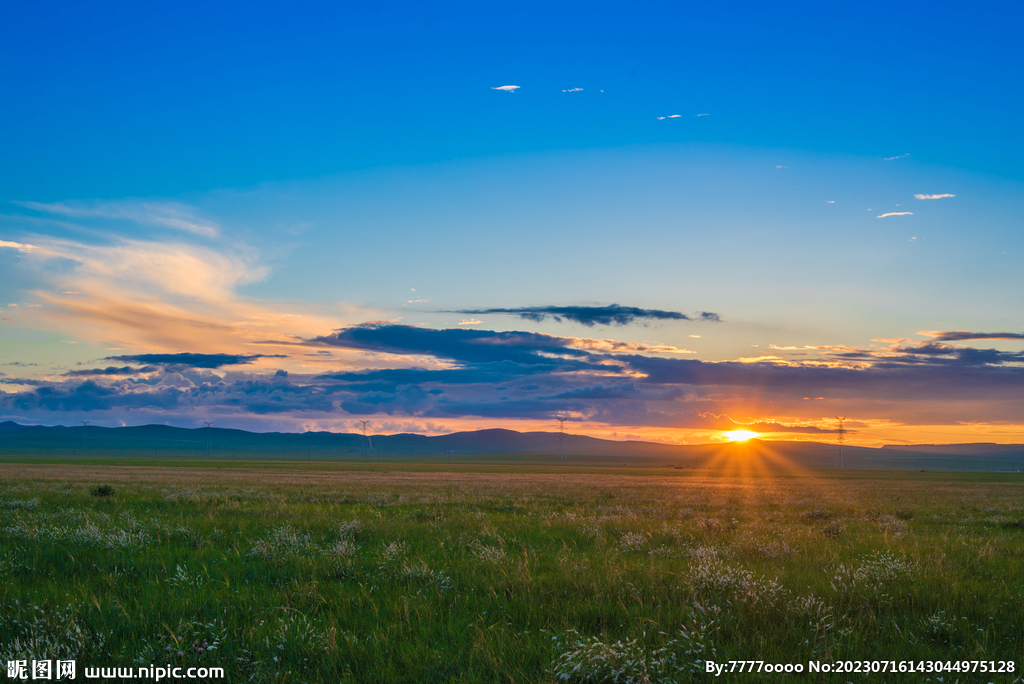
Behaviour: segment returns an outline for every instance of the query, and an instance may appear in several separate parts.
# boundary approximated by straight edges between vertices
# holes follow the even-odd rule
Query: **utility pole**
[[[566,449],[566,442],[565,423],[568,418],[558,417],[555,419],[559,421],[558,435],[559,449],[557,457],[557,462],[564,462],[567,460]]]
[[[845,469],[846,462],[845,453],[845,437],[846,431],[844,425],[845,417],[840,417],[836,417],[839,425],[837,431],[837,449],[835,459],[835,468],[840,469]]]
[[[369,456],[369,451],[372,450],[372,444],[369,436],[367,433],[367,427],[371,421],[368,420],[361,420],[362,430],[361,457],[365,458]]]

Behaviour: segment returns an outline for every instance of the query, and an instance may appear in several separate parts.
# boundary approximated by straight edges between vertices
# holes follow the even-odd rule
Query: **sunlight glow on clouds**
[[[292,334],[313,334],[336,325],[336,321],[314,313],[311,307],[258,301],[238,296],[236,287],[265,278],[269,270],[258,263],[254,252],[221,250],[181,243],[121,240],[109,245],[93,245],[70,240],[43,238],[30,252],[19,248],[17,243],[0,244],[23,252],[38,273],[44,275],[49,286],[33,293],[50,306],[34,313],[32,320],[43,329],[74,330],[77,335],[101,344],[133,348],[193,351],[233,351],[253,340],[284,330]],[[71,268],[51,268],[49,263],[62,261]],[[79,293],[74,297],[59,296],[65,292]]]
[[[32,245],[0,240],[0,248],[6,248],[15,249],[23,253],[28,253],[37,248]]]

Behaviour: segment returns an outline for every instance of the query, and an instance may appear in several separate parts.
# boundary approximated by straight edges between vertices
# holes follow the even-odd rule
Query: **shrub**
[[[112,497],[115,491],[113,487],[106,484],[94,486],[90,489],[90,493],[92,496],[103,497]]]

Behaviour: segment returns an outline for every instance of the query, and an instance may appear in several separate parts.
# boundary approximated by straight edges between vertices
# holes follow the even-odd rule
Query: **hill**
[[[365,450],[362,434],[322,432],[290,433],[260,433],[216,427],[192,429],[161,425],[150,425],[110,428],[99,426],[24,426],[10,421],[0,424],[0,456],[110,456],[212,458],[251,458],[341,460],[511,460],[536,463],[555,463],[562,447],[558,432],[520,432],[504,429],[490,429],[431,436],[409,433],[371,436]],[[784,468],[834,468],[836,445],[827,443],[752,440],[742,443],[675,445],[638,441],[615,441],[567,433],[564,450],[568,464],[705,467],[720,463],[769,464]],[[887,446],[880,448],[846,446],[847,467],[861,469],[1024,470],[1024,445],[981,444]]]

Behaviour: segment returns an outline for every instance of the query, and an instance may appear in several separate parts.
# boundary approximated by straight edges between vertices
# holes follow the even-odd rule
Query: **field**
[[[814,471],[779,468],[579,469],[521,466],[216,462],[111,462],[91,464],[0,463],[0,659],[75,659],[79,667],[180,664],[223,667],[231,682],[711,682],[703,661],[756,660],[804,664],[803,674],[724,674],[725,679],[749,682],[848,681],[1020,682],[1024,639],[1024,474]],[[848,661],[1014,661],[1013,673],[808,674],[808,663]]]

